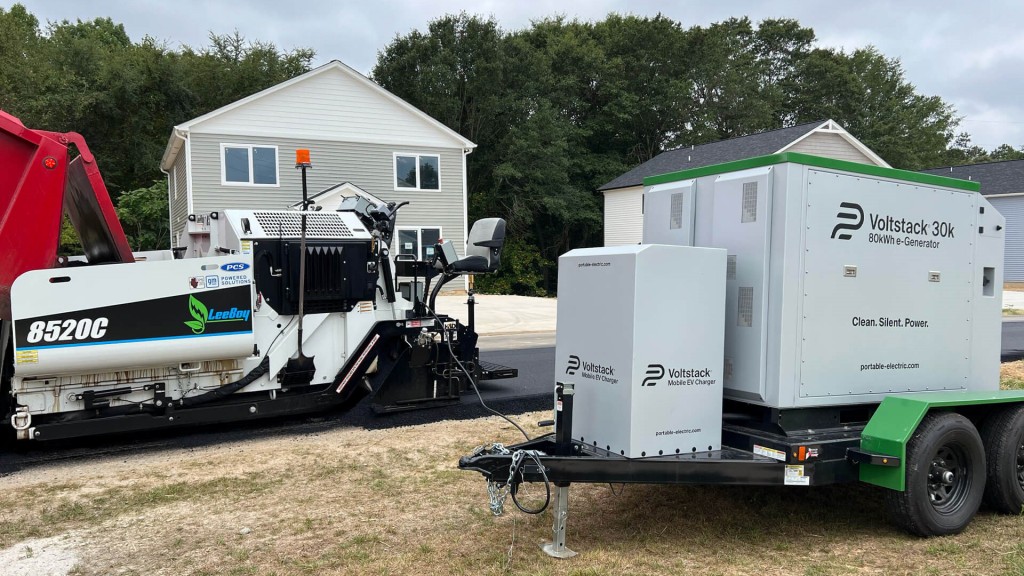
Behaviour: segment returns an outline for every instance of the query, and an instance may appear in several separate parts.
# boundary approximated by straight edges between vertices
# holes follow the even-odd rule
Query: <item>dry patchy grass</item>
[[[1001,364],[1001,389],[1024,389],[1024,359],[1012,362],[1008,362]]]
[[[569,544],[582,555],[562,562],[543,556],[536,544],[550,536],[550,515],[526,516],[512,509],[497,519],[489,513],[482,477],[455,469],[457,460],[480,441],[517,441],[515,430],[495,417],[387,430],[343,428],[316,434],[260,439],[189,450],[177,450],[40,467],[0,479],[0,549],[28,538],[73,534],[81,546],[76,574],[239,575],[517,574],[591,576],[630,574],[987,574],[1024,573],[1024,518],[982,513],[963,535],[929,540],[912,538],[887,525],[878,488],[857,485],[814,488],[635,486],[612,490],[607,486],[575,485],[571,496]],[[550,414],[537,412],[518,418],[532,423]]]

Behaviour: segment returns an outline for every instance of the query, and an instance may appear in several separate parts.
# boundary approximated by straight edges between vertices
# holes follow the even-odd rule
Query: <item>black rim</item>
[[[939,513],[948,514],[956,512],[962,505],[970,489],[971,481],[969,466],[970,462],[965,449],[957,444],[947,444],[939,448],[932,459],[928,475],[928,491],[931,504]],[[1024,472],[1024,444],[1018,452],[1018,479]]]

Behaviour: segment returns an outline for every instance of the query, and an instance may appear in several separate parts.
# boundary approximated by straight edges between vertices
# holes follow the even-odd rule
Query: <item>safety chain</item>
[[[515,463],[510,469],[510,475],[508,481],[502,483],[489,479],[487,481],[487,490],[489,502],[489,508],[494,516],[501,516],[504,511],[504,505],[510,493]],[[510,454],[511,452],[501,443],[494,443],[489,446],[479,446],[472,454],[477,455],[482,453],[501,454]],[[512,460],[515,461],[515,455]]]

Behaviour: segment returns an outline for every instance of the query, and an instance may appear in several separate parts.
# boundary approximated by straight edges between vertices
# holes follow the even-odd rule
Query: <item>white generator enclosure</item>
[[[645,191],[644,242],[720,248],[727,250],[724,389],[725,397],[780,409],[879,402],[885,394],[949,390],[998,390],[1004,220],[978,192],[976,183],[795,154],[783,154],[649,178]],[[703,270],[686,274],[710,283]]]
[[[559,258],[559,300],[556,352],[556,380],[575,384],[573,435],[576,439],[627,457],[700,452],[720,449],[721,435],[726,256],[725,250],[658,245],[637,245],[573,250]]]

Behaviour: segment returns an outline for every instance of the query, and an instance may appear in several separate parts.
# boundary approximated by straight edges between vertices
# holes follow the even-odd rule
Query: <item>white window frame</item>
[[[405,152],[393,152],[392,184],[395,191],[424,191],[433,192],[441,190],[441,163],[439,154],[429,153]],[[397,162],[398,156],[411,156],[416,158],[416,176],[417,180],[415,188],[409,187],[398,187]],[[424,189],[421,187],[420,168],[420,157],[432,157],[437,159],[438,171],[438,187],[435,189]]]
[[[264,188],[280,188],[280,162],[279,149],[277,145],[263,144],[250,144],[220,143],[220,150],[221,176],[221,185],[226,186],[255,187]],[[275,152],[275,184],[258,184],[254,182],[253,152],[253,148],[272,148]],[[226,165],[225,150],[228,148],[240,148],[248,150],[249,170],[249,182],[235,182],[226,180]]]
[[[394,239],[395,238],[396,242],[400,242],[399,237],[400,239],[399,231],[416,231],[417,242],[419,249],[416,255],[419,259],[423,254],[424,248],[422,238],[422,231],[425,229],[437,229],[439,239],[444,239],[443,228],[439,225],[426,225],[424,226],[396,226]],[[396,257],[402,253],[400,245],[395,247],[394,253]]]

